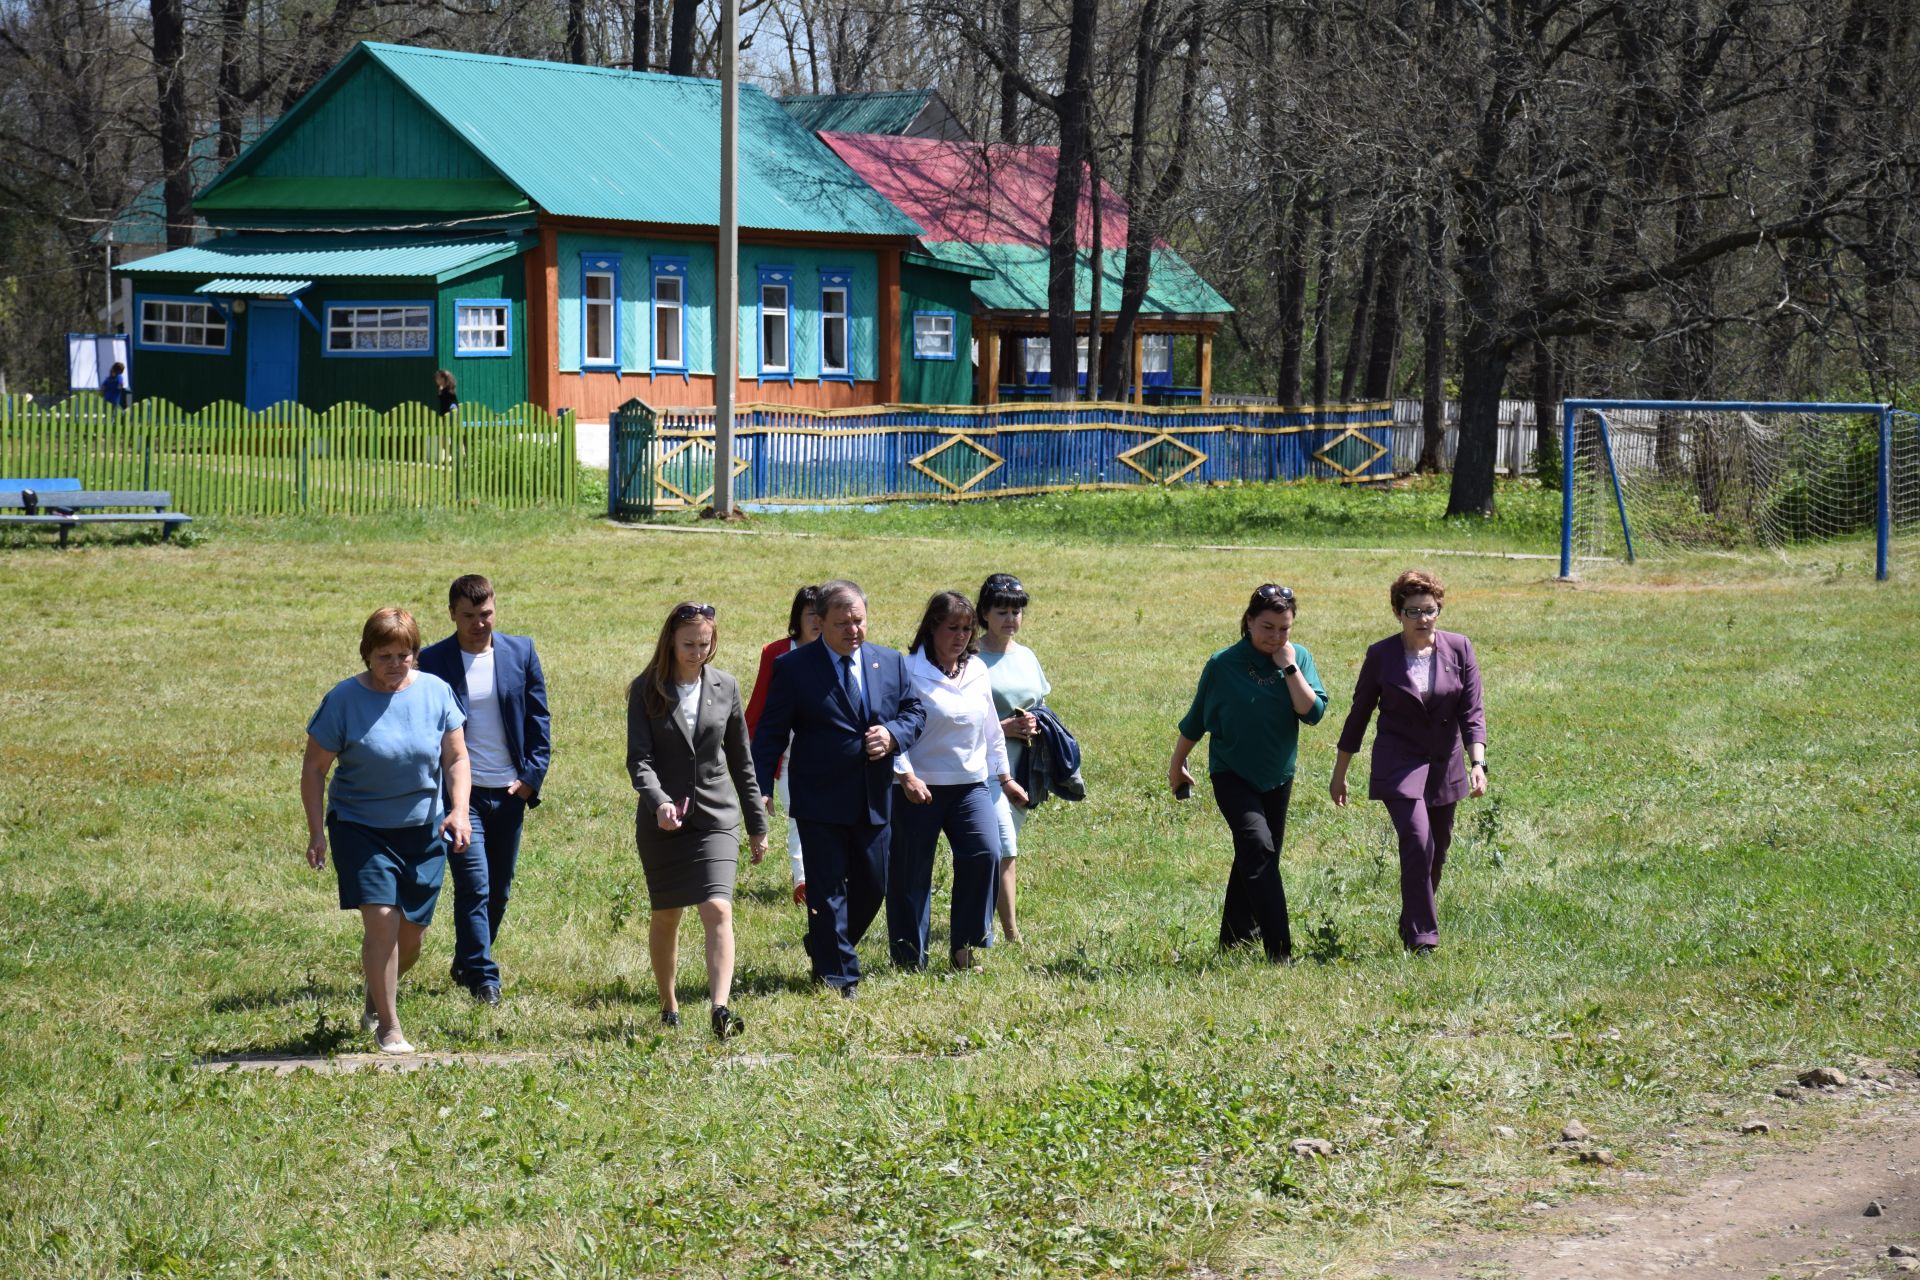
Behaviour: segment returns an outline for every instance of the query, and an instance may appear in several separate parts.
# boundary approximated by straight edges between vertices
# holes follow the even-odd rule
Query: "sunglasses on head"
[[[1291,607],[1294,603],[1295,597],[1291,588],[1269,583],[1256,589],[1254,595],[1257,600]]]
[[[1024,594],[1024,587],[1018,578],[1009,574],[996,574],[989,577],[985,585],[987,592],[997,594]]]
[[[682,604],[675,609],[670,620],[675,623],[691,620],[697,617],[711,621],[717,616],[714,604],[701,604]]]

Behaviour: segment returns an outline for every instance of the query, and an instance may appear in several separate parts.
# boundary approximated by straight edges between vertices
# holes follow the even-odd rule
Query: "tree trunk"
[[[1078,359],[1076,312],[1079,206],[1090,145],[1090,84],[1097,10],[1096,0],[1072,0],[1065,79],[1059,100],[1060,149],[1049,222],[1049,331],[1051,399],[1069,402],[1076,399]]]
[[[633,0],[630,66],[632,70],[642,72],[649,70],[652,33],[651,29],[652,9],[652,0]]]
[[[671,0],[669,19],[669,41],[667,73],[676,76],[692,76],[696,37],[696,21],[700,0]]]
[[[1316,276],[1313,351],[1313,406],[1323,410],[1328,404],[1330,377],[1330,358],[1328,331],[1334,271],[1334,211],[1331,197],[1323,194],[1319,219],[1320,227]]]
[[[187,99],[184,63],[186,27],[183,0],[149,0],[158,104],[158,139],[163,172],[167,243],[170,248],[186,247],[192,240],[192,196],[191,149],[192,127]]]
[[[242,82],[249,0],[220,0],[220,58],[217,80],[218,135],[216,156],[222,169],[237,156],[241,148],[245,102]]]
[[[1498,414],[1510,357],[1485,322],[1469,320],[1464,343],[1460,427],[1447,515],[1492,515],[1494,511],[1494,479],[1497,460]]]
[[[1000,36],[1002,52],[1011,70],[1001,73],[999,90],[999,116],[998,141],[1010,145],[1017,144],[1020,138],[1018,130],[1020,95],[1015,73],[1020,63],[1020,39],[1021,17],[1020,0],[1002,0],[1000,11]]]
[[[576,65],[588,65],[587,24],[585,0],[568,0],[567,7],[566,34],[569,61]]]
[[[1432,474],[1441,470],[1445,431],[1444,379],[1447,339],[1446,269],[1444,233],[1439,212],[1431,207],[1426,211],[1426,308],[1423,355],[1422,446],[1417,471]]]
[[[1355,290],[1353,315],[1342,369],[1339,398],[1342,403],[1351,403],[1358,388],[1364,354],[1367,345],[1380,258],[1380,240],[1377,232],[1369,232],[1363,252],[1359,280]]]
[[[1380,273],[1371,323],[1371,339],[1362,394],[1367,401],[1383,401],[1391,398],[1398,361],[1402,322],[1401,310],[1408,263],[1408,246],[1404,237],[1394,236],[1386,241],[1383,268]]]

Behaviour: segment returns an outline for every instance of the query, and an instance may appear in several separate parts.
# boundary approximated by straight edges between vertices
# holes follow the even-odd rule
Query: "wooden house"
[[[720,108],[717,81],[363,43],[199,193],[194,205],[215,238],[124,266],[133,283],[134,385],[190,408],[223,399],[260,407],[291,399],[316,410],[349,400],[377,408],[433,398],[435,369],[453,372],[463,400],[504,406],[524,400],[596,421],[635,395],[658,406],[713,404]],[[762,91],[740,88],[738,399],[829,408],[894,402],[964,403],[971,399],[971,289],[990,269],[923,250],[919,227]]]

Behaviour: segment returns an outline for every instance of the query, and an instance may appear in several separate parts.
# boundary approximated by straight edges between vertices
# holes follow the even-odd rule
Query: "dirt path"
[[[1664,1182],[1691,1187],[1679,1194],[1628,1202],[1590,1198],[1539,1214],[1541,1233],[1519,1241],[1488,1235],[1403,1257],[1382,1274],[1401,1280],[1667,1280],[1673,1277],[1814,1280],[1920,1275],[1920,1261],[1888,1256],[1893,1245],[1920,1251],[1920,1096],[1905,1082],[1841,1121],[1810,1148],[1790,1150],[1791,1131],[1770,1115],[1778,1135],[1729,1135],[1727,1141],[1752,1147],[1739,1164],[1700,1178],[1698,1167],[1724,1160],[1724,1154],[1694,1150],[1674,1158],[1660,1174]],[[1872,1201],[1884,1207],[1877,1217],[1865,1213]]]

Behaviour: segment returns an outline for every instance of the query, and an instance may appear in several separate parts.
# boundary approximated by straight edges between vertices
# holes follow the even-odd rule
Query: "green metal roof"
[[[985,244],[962,241],[926,242],[926,251],[944,262],[989,270],[992,278],[973,283],[974,297],[987,310],[1015,312],[1047,312],[1048,306],[1049,256],[1045,247],[1016,244]],[[1142,306],[1142,313],[1164,315],[1218,315],[1232,312],[1234,308],[1171,248],[1152,250],[1148,290]],[[1119,307],[1125,250],[1111,249],[1102,251],[1102,308],[1111,312]],[[1089,252],[1081,252],[1076,285],[1076,311],[1090,309],[1092,276]]]
[[[196,212],[262,211],[304,211],[529,212],[532,202],[505,180],[356,177],[271,177],[240,175],[195,200]]]
[[[880,92],[783,96],[778,101],[780,107],[808,132],[838,132],[904,135],[931,100],[932,92],[929,88]]]
[[[221,278],[199,285],[194,290],[195,294],[222,295],[291,297],[312,286],[313,281],[261,278]]]
[[[233,235],[129,263],[115,270],[127,274],[204,274],[223,280],[381,278],[447,280],[523,252],[532,242],[496,237],[483,240],[406,240],[356,235],[314,236]]]
[[[394,79],[501,177],[550,215],[699,227],[718,226],[720,91],[719,81],[371,43],[360,44],[209,189],[210,199],[245,174],[347,77],[377,68]],[[743,229],[915,237],[921,230],[759,89],[742,84],[739,93],[739,217]]]
[[[982,266],[967,265],[956,260],[939,258],[926,253],[906,252],[901,256],[904,264],[945,272],[977,280],[988,280],[993,278],[994,272]]]

